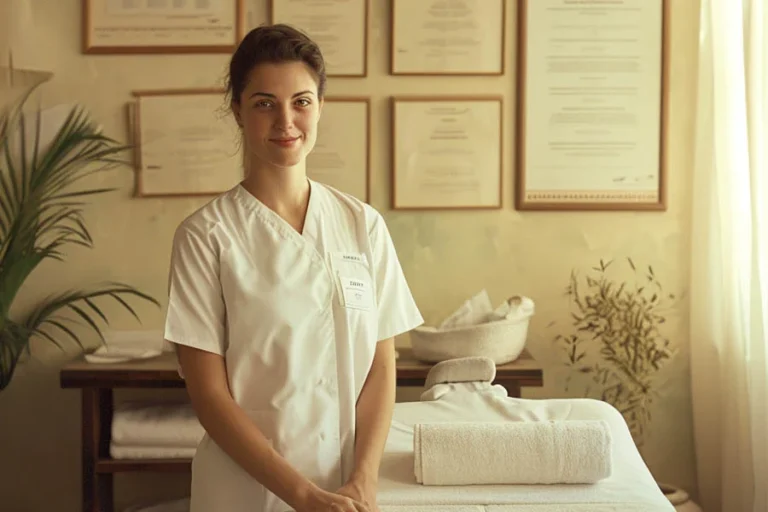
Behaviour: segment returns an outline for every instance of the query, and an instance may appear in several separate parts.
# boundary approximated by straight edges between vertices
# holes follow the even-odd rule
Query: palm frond
[[[22,321],[14,321],[9,318],[10,307],[24,282],[44,259],[64,260],[64,251],[67,246],[93,247],[93,238],[86,226],[83,216],[86,199],[115,190],[108,187],[79,186],[90,177],[130,162],[120,160],[117,156],[129,148],[104,135],[81,107],[75,107],[67,113],[50,141],[42,141],[41,128],[45,120],[39,107],[34,116],[27,116],[22,108],[36,86],[24,94],[19,102],[4,109],[0,114],[0,391],[8,385],[22,353],[30,350],[30,339],[36,336],[64,350],[63,340],[68,340],[84,350],[78,327],[93,331],[103,340],[100,323],[109,324],[108,319],[98,301],[113,299],[139,321],[139,317],[127,299],[133,297],[160,305],[154,298],[126,284],[110,283],[94,289],[69,291],[52,296],[42,302]],[[34,123],[34,130],[29,130],[28,123]]]
[[[10,171],[13,167],[11,165],[11,140],[15,135],[15,140],[20,144],[22,148],[26,149],[26,138],[24,116],[23,110],[28,99],[43,82],[39,82],[23,92],[19,99],[4,107],[0,113],[0,161],[4,160]],[[14,214],[21,205],[23,197],[22,192],[27,188],[16,186],[27,176],[23,174],[19,175],[13,172],[0,172],[0,202],[2,221],[0,225],[0,240],[7,238],[9,230],[14,218]],[[22,152],[25,160],[26,154]]]
[[[76,329],[65,324],[73,319],[61,314],[70,311],[83,322],[73,321],[76,325],[84,327],[96,333],[104,343],[104,337],[98,321],[108,324],[108,317],[94,300],[111,298],[124,307],[138,319],[134,309],[129,305],[123,296],[133,296],[152,302],[159,307],[160,303],[150,296],[141,292],[130,286],[119,283],[111,283],[107,286],[90,290],[78,290],[66,292],[53,296],[39,306],[20,324],[6,319],[0,332],[0,391],[8,385],[23,351],[29,347],[29,342],[33,337],[38,336],[56,345],[59,349],[64,350],[64,346],[57,337],[62,335],[83,350],[87,349]]]
[[[90,306],[87,301],[93,303],[93,299],[106,297],[111,298],[128,309],[134,314],[133,309],[129,307],[122,296],[135,296],[153,303],[158,306],[160,305],[156,299],[128,285],[120,283],[111,283],[107,286],[88,291],[82,290],[70,291],[54,296],[38,307],[29,315],[25,324],[27,328],[34,331],[44,324],[51,315],[65,308],[75,311],[79,315],[91,318],[82,308],[78,308],[76,303],[81,302]],[[97,308],[99,316],[103,315],[102,311]]]
[[[83,199],[115,190],[107,187],[87,187],[69,191],[70,187],[96,172],[102,172],[114,166],[115,156],[128,148],[101,134],[100,130],[81,107],[71,109],[49,143],[40,139],[42,117],[39,108],[35,117],[34,140],[30,143],[27,117],[19,106],[3,117],[1,123],[3,135],[0,146],[0,280],[4,280],[4,270],[21,265],[18,261],[30,259],[37,265],[41,260],[49,258],[61,261],[66,245],[92,247],[93,240],[82,218]],[[18,290],[17,286],[11,287],[0,282],[0,301],[10,303]],[[33,270],[34,266],[28,269],[22,280]],[[35,148],[32,157],[28,157],[30,148]]]
[[[13,258],[6,258],[0,262],[0,320],[7,318],[10,307],[16,295],[24,282],[42,260],[44,255],[33,252],[32,253]]]
[[[0,332],[0,390],[4,389],[9,384],[16,367],[21,354],[28,345],[29,335],[28,331],[23,326],[11,321],[5,321]]]

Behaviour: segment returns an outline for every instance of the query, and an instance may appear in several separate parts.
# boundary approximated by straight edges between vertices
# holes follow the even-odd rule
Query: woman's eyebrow
[[[262,92],[253,92],[250,97],[257,96],[265,96],[271,98],[277,98],[274,94]],[[292,98],[294,98],[301,95],[308,94],[312,94],[312,91],[308,90],[306,90],[294,94],[293,93]]]

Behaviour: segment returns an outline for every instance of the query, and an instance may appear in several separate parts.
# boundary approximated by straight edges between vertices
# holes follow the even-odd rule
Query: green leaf
[[[133,316],[137,321],[141,321],[139,317],[133,308],[126,302],[121,298],[115,294],[114,299],[117,301],[127,309]]]
[[[84,310],[77,306],[73,303],[70,303],[66,306],[76,312],[85,322],[89,324],[92,329],[98,334],[102,342],[106,342],[101,331],[98,326],[90,317]]]
[[[24,282],[42,260],[42,255],[38,253],[33,253],[28,255],[21,255],[8,262],[4,257],[0,266],[0,314],[3,318],[7,318],[10,307]]]
[[[50,335],[46,332],[41,329],[38,329],[34,331],[34,335],[38,335],[45,338],[56,346],[63,352],[65,351],[64,347],[52,336]]]
[[[29,339],[29,335],[23,327],[9,320],[6,320],[0,333],[0,390],[4,389],[10,382],[12,376],[18,363],[19,357],[28,345]]]
[[[90,298],[83,298],[84,302],[100,317],[105,324],[109,324],[108,319],[103,313],[95,304]]]
[[[84,350],[85,348],[77,335],[73,331],[63,324],[60,320],[56,320],[52,318],[46,318],[40,325],[48,323],[60,329],[70,337],[80,348]],[[37,325],[35,329],[37,331]]]

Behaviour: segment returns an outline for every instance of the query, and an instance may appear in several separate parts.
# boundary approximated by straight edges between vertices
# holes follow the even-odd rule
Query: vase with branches
[[[38,84],[26,90],[18,99],[0,110],[0,391],[8,386],[21,356],[30,353],[30,340],[37,337],[64,350],[64,342],[73,343],[86,350],[78,331],[78,325],[93,331],[104,341],[99,324],[108,320],[100,301],[107,299],[115,301],[139,320],[137,313],[126,299],[131,296],[160,305],[155,299],[127,284],[109,283],[84,289],[71,290],[51,295],[20,318],[11,318],[11,306],[28,277],[46,260],[64,261],[65,249],[78,247],[93,248],[93,239],[86,225],[84,211],[88,198],[109,192],[114,189],[83,186],[85,179],[125,163],[118,158],[128,147],[104,135],[82,107],[76,106],[70,110],[50,141],[43,141],[41,135],[42,122],[40,109],[30,115],[24,108]]]
[[[659,392],[654,384],[659,371],[669,362],[674,353],[669,339],[664,335],[663,329],[671,303],[677,299],[674,293],[666,293],[651,267],[638,268],[631,259],[627,257],[626,262],[634,279],[626,280],[610,277],[608,270],[614,262],[602,260],[583,276],[573,270],[566,291],[572,309],[570,332],[556,334],[553,341],[562,351],[566,365],[570,370],[566,382],[566,392],[577,382],[583,387],[584,395],[608,402],[621,412],[626,421],[638,448],[642,449],[647,428],[652,418],[652,405]]]

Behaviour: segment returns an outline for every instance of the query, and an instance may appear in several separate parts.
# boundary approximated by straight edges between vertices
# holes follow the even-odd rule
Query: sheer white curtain
[[[766,358],[768,326],[768,151],[768,17],[767,0],[701,0],[698,108],[695,170],[694,168],[691,297],[691,362],[694,424],[699,490],[699,500],[705,512],[768,512],[768,362]]]

